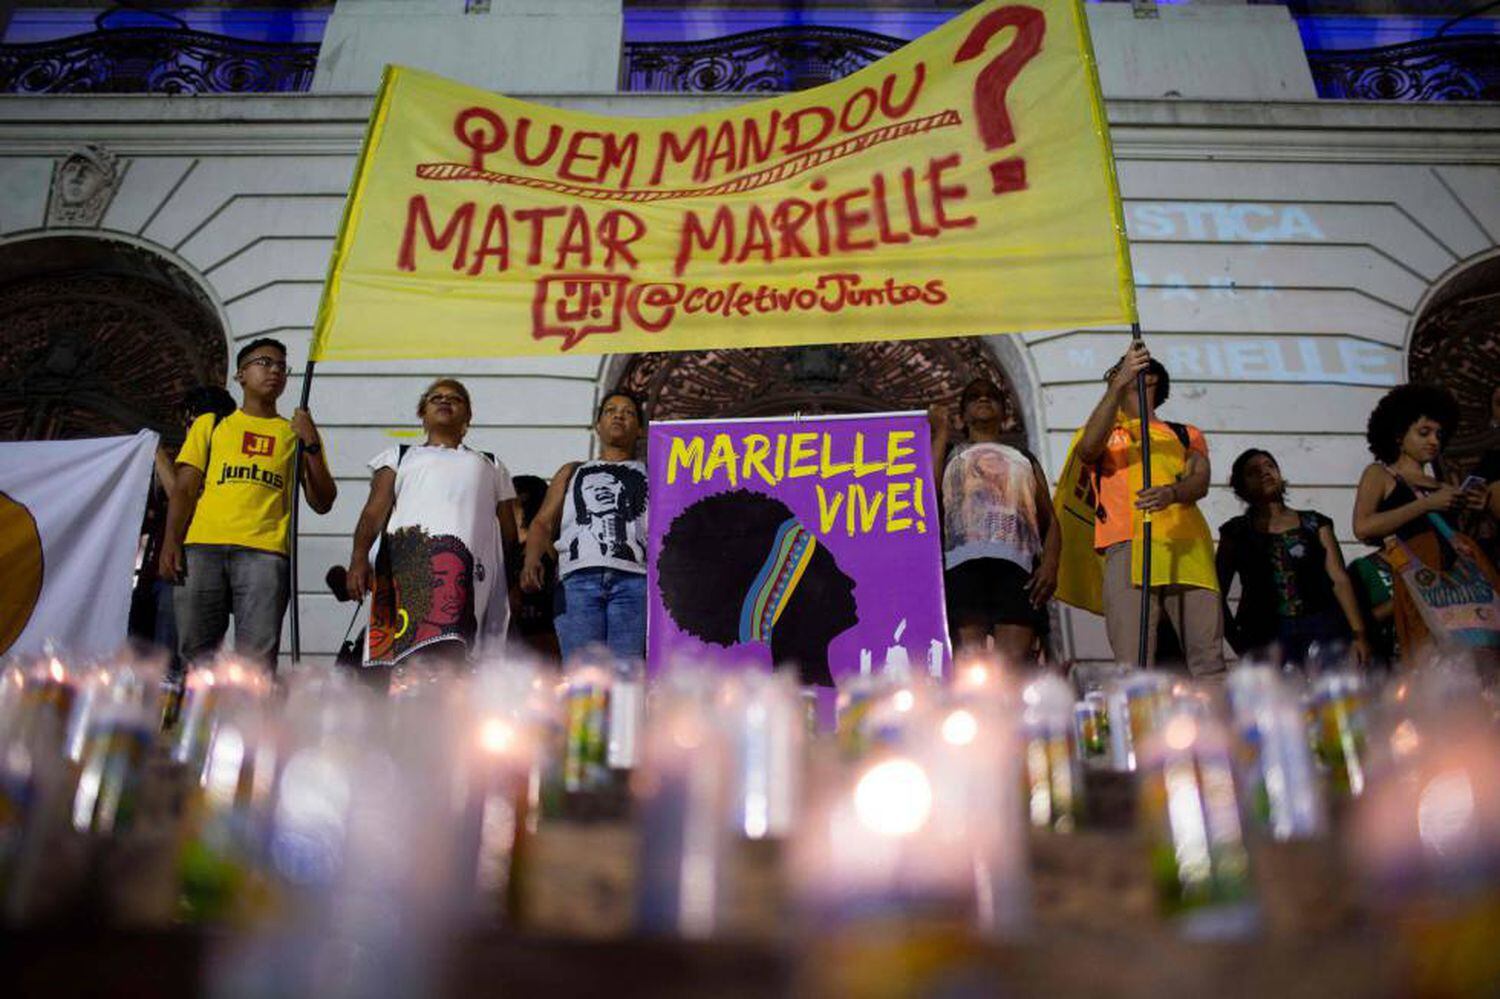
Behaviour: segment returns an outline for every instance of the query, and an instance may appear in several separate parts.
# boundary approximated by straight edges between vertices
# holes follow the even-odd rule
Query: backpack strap
[[[1181,444],[1185,452],[1190,450],[1190,434],[1187,425],[1179,422],[1169,421],[1165,421],[1167,426],[1171,429]]]
[[[213,419],[209,434],[207,445],[205,449],[205,457],[203,473],[206,479],[211,462],[213,440],[213,436],[217,428],[227,414],[213,412]]]

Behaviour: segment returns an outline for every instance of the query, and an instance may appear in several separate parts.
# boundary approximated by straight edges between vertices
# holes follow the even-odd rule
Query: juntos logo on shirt
[[[221,472],[217,484],[222,485],[230,481],[241,481],[257,483],[275,490],[281,490],[285,483],[284,475],[251,465],[231,465],[226,462],[221,468]]]
[[[243,454],[254,457],[270,457],[274,455],[275,441],[274,437],[246,431],[243,436],[242,449]]]

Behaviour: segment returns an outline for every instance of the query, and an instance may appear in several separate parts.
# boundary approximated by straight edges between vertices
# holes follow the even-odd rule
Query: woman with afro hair
[[[1457,402],[1446,389],[1423,385],[1401,385],[1380,399],[1368,420],[1366,438],[1375,461],[1362,474],[1355,497],[1353,527],[1356,538],[1377,547],[1394,535],[1429,567],[1452,561],[1453,549],[1441,538],[1437,525],[1443,514],[1482,508],[1487,500],[1483,489],[1462,490],[1444,479],[1441,458],[1443,443],[1452,435],[1458,420]],[[1409,660],[1432,640],[1412,596],[1398,572],[1395,581],[1395,622],[1400,651]],[[1485,575],[1494,583],[1494,568],[1476,552]]]

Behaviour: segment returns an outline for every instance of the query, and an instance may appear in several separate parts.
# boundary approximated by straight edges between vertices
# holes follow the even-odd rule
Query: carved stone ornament
[[[97,228],[116,193],[124,170],[116,155],[99,145],[87,144],[71,152],[54,166],[47,208],[46,225],[50,228]]]

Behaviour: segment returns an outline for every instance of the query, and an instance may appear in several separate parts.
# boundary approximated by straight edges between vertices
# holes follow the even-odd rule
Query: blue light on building
[[[93,33],[99,30],[147,29],[168,30],[179,28],[255,42],[276,43],[316,43],[322,40],[332,8],[304,9],[293,6],[252,9],[205,10],[200,8],[163,8],[151,11],[101,5],[98,9],[22,8],[12,13],[1,40],[5,44],[41,43]]]

